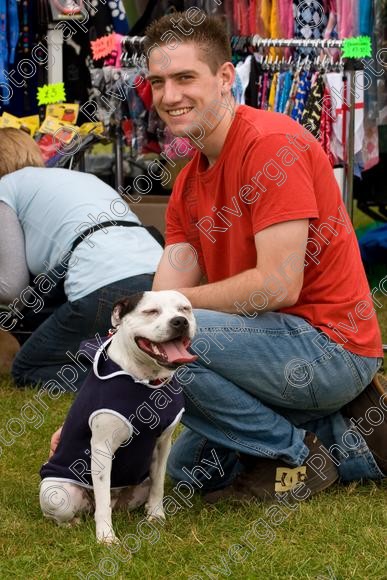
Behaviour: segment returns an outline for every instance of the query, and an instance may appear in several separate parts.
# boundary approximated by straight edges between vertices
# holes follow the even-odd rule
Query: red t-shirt
[[[201,268],[209,283],[225,279],[256,266],[255,234],[273,224],[305,218],[310,220],[308,243],[304,263],[302,249],[288,258],[273,275],[265,286],[265,291],[280,297],[285,277],[304,268],[304,282],[298,301],[294,306],[277,310],[301,317],[327,334],[334,341],[353,353],[371,357],[383,356],[380,331],[360,255],[357,240],[328,159],[318,142],[306,129],[285,115],[255,109],[242,105],[237,110],[220,155],[215,164],[208,168],[204,156],[198,152],[177,178],[167,210],[166,245],[188,242],[195,248]],[[255,297],[254,303],[260,305],[260,299]]]

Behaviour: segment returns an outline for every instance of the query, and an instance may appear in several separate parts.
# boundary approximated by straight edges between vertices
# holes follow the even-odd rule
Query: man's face
[[[221,88],[222,84],[221,67],[217,73],[213,74],[207,64],[200,59],[200,49],[192,42],[178,45],[173,51],[166,46],[162,46],[163,51],[168,55],[169,59],[160,59],[160,54],[158,50],[149,52],[149,79],[151,83],[153,96],[153,103],[160,117],[164,121],[175,136],[183,137],[188,135],[192,126],[196,124],[206,128],[206,135],[213,130],[217,124],[219,118],[208,112],[208,118],[211,122],[207,124],[203,124],[203,115],[208,111],[216,111],[217,103],[221,102]],[[191,133],[195,133],[194,126]]]

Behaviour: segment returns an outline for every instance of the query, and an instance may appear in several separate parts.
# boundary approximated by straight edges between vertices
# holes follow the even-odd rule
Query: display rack
[[[350,103],[348,109],[349,120],[348,141],[348,145],[346,149],[346,159],[344,159],[344,164],[345,172],[342,190],[343,199],[351,221],[353,221],[353,184],[354,168],[355,102],[355,71],[363,68],[362,62],[356,59],[343,59],[345,75],[349,73],[350,81],[349,85],[350,97]],[[337,49],[342,50],[344,41],[337,39],[296,39],[262,38],[257,35],[248,37],[244,37],[245,43],[254,49],[265,48],[303,48],[326,49]],[[346,115],[345,109],[342,115]]]
[[[344,72],[350,77],[349,87],[350,95],[349,107],[348,108],[349,122],[348,145],[346,149],[346,158],[344,161],[345,172],[342,192],[345,205],[352,222],[353,220],[353,186],[354,164],[354,142],[355,120],[355,71],[363,68],[363,64],[358,59],[343,59]],[[335,49],[342,50],[344,41],[336,39],[300,39],[262,38],[257,35],[241,37],[233,36],[230,42],[235,46],[235,39],[237,39],[237,47],[245,48],[249,47],[254,49],[265,48],[303,48],[326,49]],[[137,54],[143,51],[144,42],[147,37],[133,36],[126,36],[122,38],[123,62],[125,61],[125,54],[130,54],[135,50]],[[122,164],[122,152],[117,153],[121,145],[116,143],[116,165],[121,179],[123,179],[123,173],[122,168],[118,168],[118,159]],[[346,115],[346,111],[343,111],[343,115]]]

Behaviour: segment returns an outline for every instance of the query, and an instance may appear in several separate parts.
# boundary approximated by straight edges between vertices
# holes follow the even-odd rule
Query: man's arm
[[[188,288],[199,285],[202,275],[202,273],[197,261],[197,254],[190,244],[186,243],[177,243],[166,246],[159,264],[154,280],[152,289],[155,291],[162,290],[176,289],[181,287]]]
[[[245,271],[228,279],[202,286],[190,287],[190,284],[179,286],[179,277],[175,275],[173,287],[183,293],[191,302],[194,308],[201,308],[232,313],[273,311],[293,305],[297,302],[303,283],[304,261],[305,251],[308,235],[309,220],[303,219],[276,224],[261,231],[255,235],[255,241],[257,253],[257,262],[256,267]]]

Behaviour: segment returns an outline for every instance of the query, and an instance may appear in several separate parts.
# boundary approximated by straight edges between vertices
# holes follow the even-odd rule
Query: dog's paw
[[[116,536],[113,530],[112,530],[108,528],[107,529],[97,530],[97,535],[96,533],[97,541],[98,543],[106,545],[118,544],[119,542],[118,538]]]
[[[146,520],[151,523],[154,522],[164,522],[165,520],[165,516],[153,515],[147,515]]]
[[[100,544],[106,545],[119,544],[119,539],[114,535],[115,536],[112,535],[108,536],[97,537],[97,542]]]
[[[165,514],[163,509],[161,505],[159,504],[154,505],[150,504],[146,504],[145,509],[146,515],[147,513],[147,518],[145,518],[149,521],[161,520],[165,520]]]

